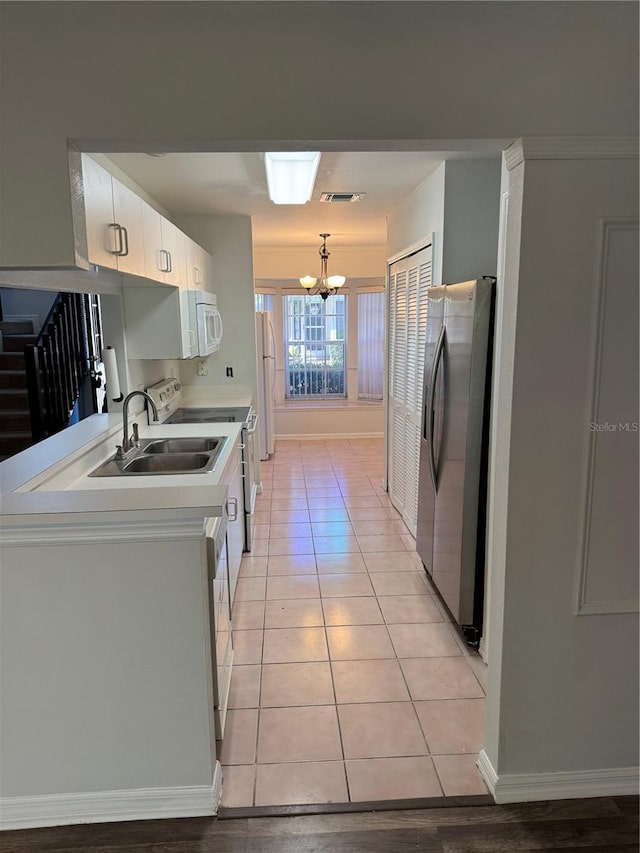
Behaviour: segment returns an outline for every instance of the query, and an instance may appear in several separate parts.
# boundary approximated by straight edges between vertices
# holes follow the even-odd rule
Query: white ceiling
[[[384,245],[386,241],[386,218],[393,208],[430,175],[445,158],[475,155],[432,152],[326,152],[322,154],[312,198],[306,205],[275,205],[269,201],[262,154],[256,153],[185,153],[151,156],[147,154],[108,154],[109,159],[171,213],[210,214],[244,214],[252,216],[254,245],[259,246],[315,246],[321,232],[330,232],[332,245]],[[321,192],[366,192],[366,197],[358,203],[323,203],[318,201]]]

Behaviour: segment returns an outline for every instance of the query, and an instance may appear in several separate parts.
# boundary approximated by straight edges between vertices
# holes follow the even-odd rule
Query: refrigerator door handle
[[[437,380],[438,372],[444,348],[445,336],[445,326],[442,325],[439,336],[434,355],[429,383],[429,390],[425,415],[428,432],[426,439],[428,443],[428,456],[431,478],[434,491],[437,495],[437,474],[434,444],[434,412],[433,408],[435,392],[435,384]]]

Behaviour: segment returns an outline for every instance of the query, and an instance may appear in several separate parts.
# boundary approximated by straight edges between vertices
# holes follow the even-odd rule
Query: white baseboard
[[[635,795],[639,793],[640,768],[634,767],[613,768],[545,773],[517,774],[497,774],[484,750],[479,755],[477,766],[495,801],[500,804],[546,800]]]
[[[495,797],[495,788],[498,777],[484,749],[482,749],[479,754],[477,764],[478,769],[491,795]]]
[[[217,813],[221,795],[222,783],[221,767],[217,761],[212,785],[168,788],[155,788],[31,796],[0,797],[0,830],[26,829],[39,827],[182,817],[211,816]]]
[[[342,440],[357,439],[374,438],[378,439],[384,436],[384,432],[376,432],[358,433],[351,432],[347,433],[332,433],[306,434],[275,434],[276,441],[297,441],[302,442],[306,441],[331,440]]]

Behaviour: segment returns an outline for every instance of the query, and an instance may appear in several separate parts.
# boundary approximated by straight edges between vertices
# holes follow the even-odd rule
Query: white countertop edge
[[[12,546],[35,546],[85,543],[94,545],[115,542],[145,542],[157,543],[163,541],[173,542],[200,539],[205,531],[207,520],[219,509],[214,507],[209,512],[204,508],[188,517],[176,517],[174,510],[169,514],[162,511],[152,511],[144,513],[144,518],[133,518],[102,512],[78,515],[70,514],[57,517],[50,515],[19,517],[4,520],[1,526],[3,549]]]
[[[77,491],[73,490],[20,492],[2,498],[0,525],[3,529],[40,522],[45,523],[56,523],[66,519],[72,513],[74,522],[94,520],[98,513],[102,522],[117,524],[142,521],[192,519],[219,516],[227,495],[227,487],[223,485],[194,486],[188,489],[166,487],[144,490],[142,498],[140,490],[130,488],[89,491]]]

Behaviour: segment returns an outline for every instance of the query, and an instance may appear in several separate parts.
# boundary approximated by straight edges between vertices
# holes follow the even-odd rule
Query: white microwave
[[[196,348],[198,356],[205,356],[215,352],[219,349],[223,333],[223,327],[221,315],[217,307],[217,299],[215,295],[205,291],[189,291],[189,313],[192,327],[195,331],[196,337]]]

